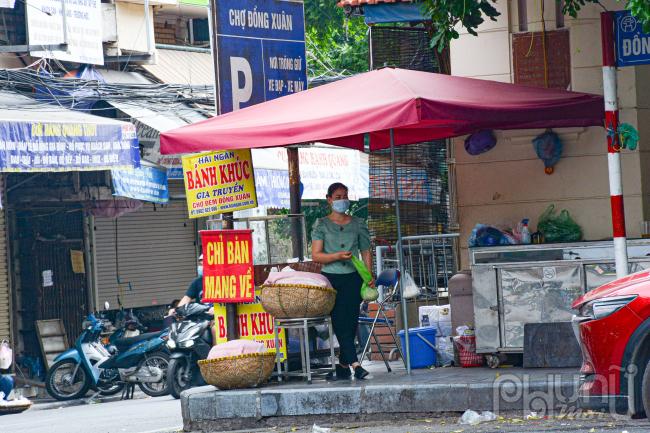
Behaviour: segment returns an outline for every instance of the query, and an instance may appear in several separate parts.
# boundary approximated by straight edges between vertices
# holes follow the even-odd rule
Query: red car
[[[574,301],[573,306],[578,312],[573,321],[583,353],[582,378],[580,394],[586,407],[628,413],[633,416],[642,416],[646,413],[650,414],[650,368],[647,368],[650,361],[650,269],[617,280],[591,291]]]

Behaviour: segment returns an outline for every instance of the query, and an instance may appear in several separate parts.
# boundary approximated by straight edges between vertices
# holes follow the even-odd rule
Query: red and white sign
[[[214,230],[200,232],[203,249],[203,302],[237,303],[254,301],[254,279],[252,241],[252,230]]]

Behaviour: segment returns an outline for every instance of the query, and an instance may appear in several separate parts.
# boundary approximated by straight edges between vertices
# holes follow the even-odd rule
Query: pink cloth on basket
[[[213,346],[208,355],[207,359],[211,359],[235,356],[248,354],[263,353],[266,351],[264,344],[249,340],[237,339]]]
[[[271,272],[266,280],[264,284],[287,284],[308,285],[331,288],[331,284],[327,278],[321,274],[309,272],[295,271],[288,271],[284,272]]]

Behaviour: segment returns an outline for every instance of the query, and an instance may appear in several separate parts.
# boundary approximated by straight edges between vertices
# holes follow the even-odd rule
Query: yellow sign
[[[77,250],[70,250],[71,261],[73,272],[76,274],[85,274],[84,256],[83,251]]]
[[[237,317],[239,333],[241,339],[252,340],[264,344],[268,352],[276,352],[273,325],[273,317],[264,310],[259,300],[259,290],[256,290],[255,297],[255,302],[237,304]],[[214,304],[214,311],[217,341],[217,345],[227,341],[226,322],[226,309],[225,304]],[[279,331],[279,340],[281,359],[283,360],[287,359],[287,343],[285,329]]]
[[[256,207],[257,203],[253,166],[250,149],[201,153],[182,157],[184,178],[189,217],[196,218],[217,214]]]

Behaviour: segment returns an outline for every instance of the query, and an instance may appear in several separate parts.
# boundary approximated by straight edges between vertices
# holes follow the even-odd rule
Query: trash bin
[[[436,364],[436,352],[435,348],[436,340],[436,327],[420,327],[418,328],[409,328],[410,357],[411,363],[411,368],[415,369],[420,368],[427,368]],[[401,342],[402,352],[406,357],[405,348],[405,333],[403,329],[398,332]]]
[[[450,278],[448,286],[450,301],[451,317],[452,333],[455,334],[457,327],[465,325],[473,329],[475,324],[474,315],[471,271],[461,271]]]

